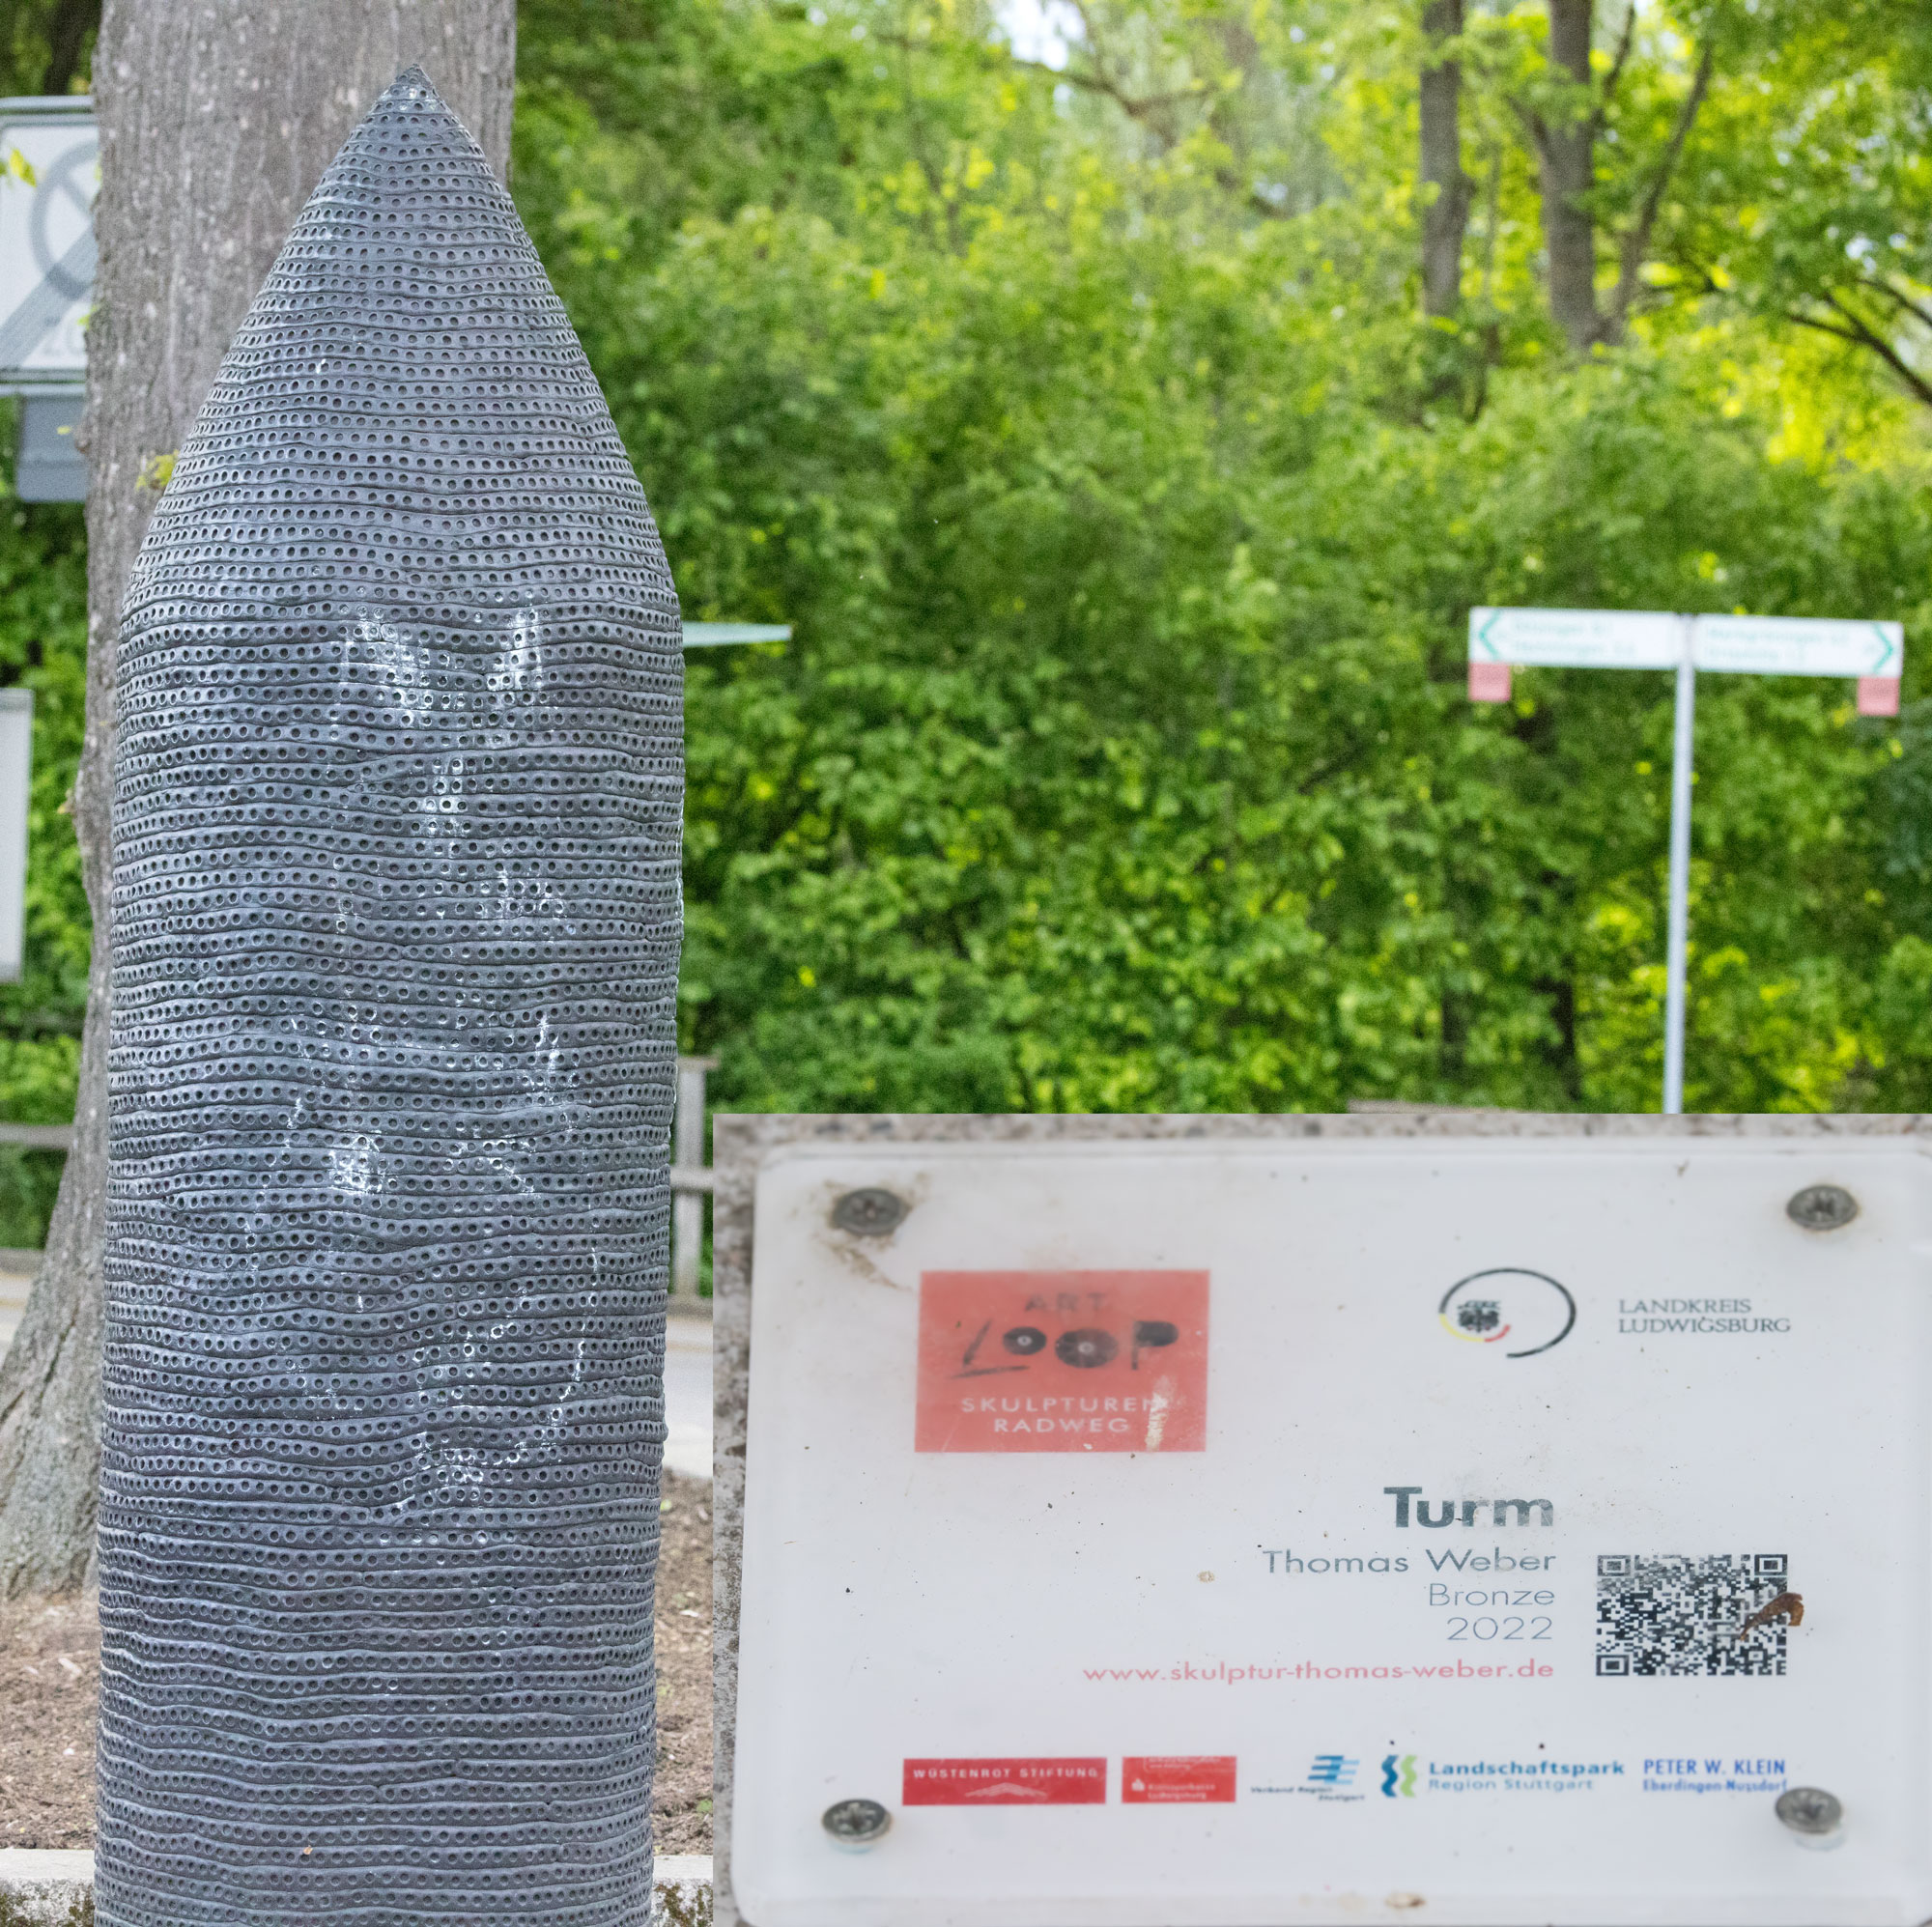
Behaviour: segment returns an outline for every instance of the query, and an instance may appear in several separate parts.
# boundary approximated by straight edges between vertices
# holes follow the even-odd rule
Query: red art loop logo
[[[1166,1452],[1205,1450],[1208,1275],[1204,1271],[1165,1270],[927,1271],[922,1278],[916,1449],[921,1452]]]

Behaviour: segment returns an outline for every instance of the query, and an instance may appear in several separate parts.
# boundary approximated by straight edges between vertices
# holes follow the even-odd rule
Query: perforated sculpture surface
[[[98,1916],[105,1927],[420,1927],[439,1922],[632,1927],[648,1919],[656,1553],[681,789],[679,612],[658,537],[597,385],[505,193],[421,71],[387,91],[320,183],[233,346],[153,522],[126,599],[119,669],[104,1436]]]

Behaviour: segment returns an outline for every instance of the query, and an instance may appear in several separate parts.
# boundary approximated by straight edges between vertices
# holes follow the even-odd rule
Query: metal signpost
[[[85,96],[0,99],[0,159],[9,169],[0,182],[0,393],[20,397],[15,492],[23,500],[80,500],[85,498],[86,465],[72,442],[84,397],[86,324],[97,260],[91,212],[99,182],[99,142],[91,102]]]
[[[1897,622],[1477,607],[1470,610],[1468,694],[1473,702],[1507,702],[1511,694],[1513,666],[1673,670],[1676,676],[1669,866],[1663,1114],[1676,1116],[1683,1108],[1690,840],[1696,672],[1702,670],[1857,678],[1857,712],[1872,717],[1898,714],[1903,646],[1903,629]]]

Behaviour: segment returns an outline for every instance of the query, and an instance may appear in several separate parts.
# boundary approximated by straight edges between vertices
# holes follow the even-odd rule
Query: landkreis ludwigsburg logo
[[[1438,1307],[1439,1321],[1452,1337],[1468,1344],[1502,1347],[1501,1355],[1512,1359],[1527,1357],[1548,1350],[1568,1336],[1577,1321],[1577,1303],[1567,1288],[1547,1274],[1516,1267],[1496,1267],[1471,1274],[1449,1288]]]

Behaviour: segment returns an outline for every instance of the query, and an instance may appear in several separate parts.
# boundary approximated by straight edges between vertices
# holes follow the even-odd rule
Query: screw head
[[[1786,1211],[1791,1220],[1802,1228],[1813,1232],[1830,1232],[1849,1225],[1859,1214],[1860,1207],[1852,1193],[1835,1184],[1817,1184],[1799,1190],[1787,1203]]]
[[[884,1188],[868,1187],[848,1192],[838,1199],[831,1213],[831,1220],[835,1228],[855,1235],[873,1237],[885,1235],[895,1230],[908,1214],[909,1206],[895,1194]]]
[[[892,1815],[884,1805],[871,1799],[855,1798],[841,1800],[827,1808],[820,1819],[823,1828],[836,1843],[844,1848],[864,1850],[877,1843],[892,1828]]]
[[[1809,1787],[1790,1788],[1779,1796],[1776,1804],[1776,1817],[1792,1832],[1810,1842],[1838,1833],[1843,1824],[1843,1807],[1838,1799],[1825,1790]]]

